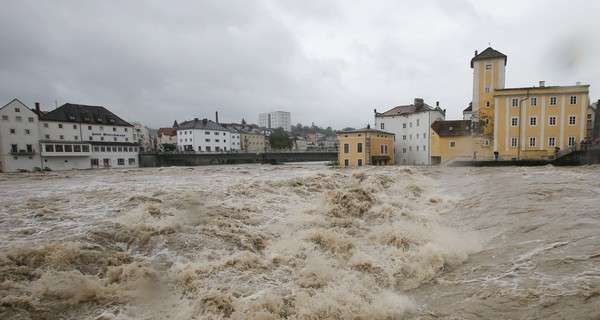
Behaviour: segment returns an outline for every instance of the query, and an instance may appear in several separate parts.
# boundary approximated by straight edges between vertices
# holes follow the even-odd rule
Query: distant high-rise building
[[[271,128],[275,129],[281,127],[287,132],[291,132],[291,113],[283,111],[273,111],[275,112],[263,113],[259,114],[259,127]]]

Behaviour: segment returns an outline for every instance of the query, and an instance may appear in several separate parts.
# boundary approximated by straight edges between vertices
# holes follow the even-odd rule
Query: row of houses
[[[134,136],[136,132],[135,126],[122,119],[103,107],[67,103],[51,111],[41,111],[37,102],[35,109],[30,108],[16,98],[0,109],[0,171],[5,172],[12,172],[36,170],[57,170],[101,168],[125,168],[138,166],[139,145]]]
[[[505,88],[505,72],[507,56],[490,47],[480,53],[476,52],[471,61],[473,72],[473,100],[464,111],[462,120],[445,120],[446,110],[440,108],[437,102],[435,107],[427,105],[422,99],[415,99],[413,104],[395,107],[383,113],[375,112],[375,129],[367,128],[339,134],[339,163],[344,166],[359,166],[367,164],[394,164],[433,165],[460,160],[537,160],[554,158],[559,151],[573,149],[581,143],[597,140],[599,134],[598,121],[599,116],[598,103],[589,104],[589,85],[576,84],[569,86],[546,86],[545,82],[540,81],[538,86],[515,88]],[[382,136],[390,136],[393,146],[386,154],[380,143],[352,140],[358,137],[376,139]],[[388,161],[376,161],[388,157]]]

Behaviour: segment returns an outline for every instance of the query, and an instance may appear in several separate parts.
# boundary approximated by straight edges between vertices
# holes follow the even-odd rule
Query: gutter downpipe
[[[521,127],[523,120],[524,117],[522,113],[522,103],[527,100],[529,99],[529,89],[527,89],[526,97],[525,98],[520,100],[519,105],[519,113],[520,117],[519,122],[519,131],[518,150],[518,155],[517,159],[520,160],[521,160],[520,154],[521,152],[522,137],[521,136]]]

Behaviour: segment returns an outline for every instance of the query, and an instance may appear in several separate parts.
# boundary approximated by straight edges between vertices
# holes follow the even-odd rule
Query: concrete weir
[[[165,153],[148,153],[140,155],[140,163],[142,167],[181,166],[195,166],[217,164],[258,163],[268,163],[273,164],[287,162],[329,161],[337,161],[337,152],[333,151],[300,152],[288,151],[283,151],[281,152],[260,152],[210,153],[179,152]]]

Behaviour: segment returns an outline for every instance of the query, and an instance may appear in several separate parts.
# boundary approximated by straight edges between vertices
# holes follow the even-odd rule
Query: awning
[[[389,156],[372,156],[372,161],[387,161],[391,159]]]

